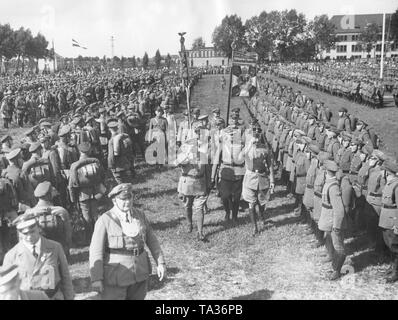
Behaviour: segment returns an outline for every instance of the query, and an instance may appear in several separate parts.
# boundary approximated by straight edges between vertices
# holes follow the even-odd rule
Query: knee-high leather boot
[[[332,274],[329,279],[332,281],[337,280],[341,275],[341,269],[345,261],[346,257],[346,255],[341,253],[335,252],[334,258],[332,264],[333,270],[334,270]]]
[[[252,234],[254,237],[257,233],[258,234],[257,220],[256,213],[254,205],[253,207],[249,207],[249,209],[250,219],[253,226],[253,230]]]
[[[230,200],[228,199],[223,199],[223,205],[225,212],[225,221],[229,221],[230,219]]]
[[[186,208],[185,210],[187,222],[187,232],[190,233],[191,233],[193,229],[192,220],[192,216],[193,212],[192,211],[192,207],[190,208]]]
[[[232,199],[232,219],[234,223],[236,223],[238,219],[239,205],[239,199]]]
[[[197,225],[198,233],[198,240],[203,241],[205,240],[205,236],[203,234],[204,215],[203,209],[200,209],[195,212]]]

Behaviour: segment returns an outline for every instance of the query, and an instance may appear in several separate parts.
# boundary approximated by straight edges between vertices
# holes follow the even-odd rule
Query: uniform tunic
[[[265,205],[267,201],[266,195],[269,189],[270,183],[274,183],[273,178],[273,162],[270,150],[264,145],[258,144],[260,145],[253,145],[248,151],[245,163],[246,171],[243,181],[242,196],[244,200],[251,204],[255,204],[258,201],[261,206]],[[271,173],[271,181],[269,177]]]
[[[73,287],[66,257],[61,245],[57,242],[41,237],[41,244],[38,250],[39,254],[37,258],[34,257],[32,251],[21,241],[6,254],[3,265],[17,265],[19,269],[19,273],[22,281],[21,290],[39,290],[43,291],[51,298],[55,300],[73,300],[74,296]]]
[[[383,232],[383,237],[386,244],[390,249],[393,253],[398,253],[398,235],[394,233],[394,229],[398,229],[398,211],[397,207],[398,191],[398,177],[394,177],[391,181],[386,183],[385,187],[382,193],[382,206],[380,214],[379,226],[384,229]]]
[[[103,281],[104,287],[102,298],[106,300],[133,298],[137,298],[134,294],[128,292],[129,287],[144,281],[147,281],[151,273],[151,263],[148,255],[144,248],[147,245],[157,264],[164,264],[164,259],[163,254],[158,241],[148,221],[143,213],[135,209],[133,209],[128,222],[121,219],[124,214],[115,207],[109,211],[101,215],[96,222],[94,231],[89,251],[89,255],[90,273],[92,282],[99,281]],[[145,292],[139,298],[144,298],[146,293],[146,289]],[[131,223],[131,232],[128,230]]]

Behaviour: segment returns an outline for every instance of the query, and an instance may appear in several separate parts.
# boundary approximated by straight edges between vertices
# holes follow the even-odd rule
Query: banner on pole
[[[234,51],[231,71],[232,77],[232,88],[231,97],[252,97],[256,93],[257,89],[257,65],[258,57],[257,53],[250,52],[246,53],[238,51]]]

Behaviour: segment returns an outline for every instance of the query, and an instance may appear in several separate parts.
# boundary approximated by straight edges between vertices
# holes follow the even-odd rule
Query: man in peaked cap
[[[346,229],[346,220],[344,207],[341,193],[337,179],[336,174],[339,169],[337,163],[330,160],[325,160],[324,165],[326,172],[326,178],[322,193],[322,206],[321,215],[318,224],[319,229],[325,232],[325,244],[329,257],[332,262],[333,273],[331,275],[329,279],[333,281],[341,277],[341,269],[344,263],[346,257],[344,245],[344,229]]]
[[[26,290],[38,290],[43,291],[51,300],[73,300],[74,295],[72,282],[66,257],[61,245],[57,242],[48,239],[41,235],[36,214],[28,211],[20,216],[14,221],[19,235],[19,242],[5,255],[3,266],[17,265],[22,282],[21,289]]]
[[[48,296],[42,291],[38,290],[21,290],[21,278],[19,274],[18,267],[17,265],[11,265],[7,266],[0,266],[0,300],[49,300]]]
[[[16,148],[9,152],[6,156],[9,163],[8,167],[3,171],[2,175],[11,181],[14,188],[16,192],[17,200],[19,204],[19,211],[24,211],[24,208],[33,206],[37,203],[33,195],[34,191],[33,187],[27,177],[23,174],[22,169],[23,161],[20,148]]]
[[[53,187],[48,180],[38,184],[34,192],[34,196],[37,198],[38,202],[35,207],[30,210],[36,214],[44,236],[47,238],[58,242],[62,245],[67,258],[69,261],[70,252],[69,252],[72,245],[72,227],[68,211],[64,208],[59,206],[55,206],[53,201],[54,197],[58,194],[57,190]]]
[[[255,207],[258,202],[259,208],[259,213],[264,225],[266,219],[265,212],[267,203],[269,199],[268,194],[273,194],[275,184],[272,152],[268,146],[261,142],[261,128],[256,127],[252,137],[243,151],[245,159],[245,167],[246,169],[243,181],[242,194],[243,199],[249,204],[249,213],[253,228],[252,236],[255,236],[259,231],[257,225],[257,216]]]
[[[368,124],[362,120],[359,119],[356,124],[356,129],[353,133],[353,135],[363,141],[364,145],[369,147],[370,152],[372,152],[375,146],[374,146],[368,130],[367,131]]]
[[[363,196],[366,200],[364,207],[364,218],[366,219],[367,231],[372,245],[375,245],[375,254],[382,255],[385,248],[381,230],[378,226],[381,207],[381,200],[382,192],[386,183],[383,170],[381,170],[381,166],[387,159],[384,153],[379,150],[374,150],[368,159],[368,161],[363,165],[358,174],[358,186]]]
[[[346,131],[349,133],[351,133],[351,122],[347,114],[347,110],[345,107],[341,107],[339,110],[338,115],[339,113],[339,118],[337,124],[337,128],[341,130]]]
[[[78,146],[80,153],[80,157],[78,161],[71,164],[68,187],[71,203],[75,204],[82,215],[85,222],[85,239],[86,243],[89,243],[92,234],[95,221],[98,214],[98,200],[102,197],[105,192],[105,188],[103,182],[105,179],[105,172],[98,159],[90,157],[91,145],[87,142],[83,142]]]
[[[113,208],[101,215],[96,222],[89,252],[90,275],[93,289],[100,292],[102,300],[144,300],[148,289],[148,282],[151,271],[148,254],[145,249],[145,245],[148,247],[157,265],[157,274],[161,282],[166,274],[165,260],[158,240],[144,213],[134,208],[133,195],[133,186],[129,183],[123,183],[113,188],[107,196],[113,201]],[[119,267],[114,269],[112,273],[104,272],[106,266],[112,265],[117,262]],[[121,241],[114,241],[121,235]]]
[[[398,227],[397,223],[398,215],[397,203],[398,199],[398,166],[397,162],[390,159],[387,159],[380,168],[385,172],[386,180],[386,184],[382,192],[382,199],[381,201],[382,205],[380,214],[379,225],[382,229],[384,241],[387,247],[388,247],[394,258],[392,263],[390,272],[386,279],[387,283],[397,282],[398,278]]]
[[[37,136],[36,132],[35,127],[30,128],[27,132],[26,130],[25,134],[26,138],[25,141],[30,144],[31,144],[37,141]]]

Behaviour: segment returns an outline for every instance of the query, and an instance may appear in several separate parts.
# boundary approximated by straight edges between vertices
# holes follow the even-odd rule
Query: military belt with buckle
[[[144,251],[144,249],[142,246],[141,248],[123,249],[121,249],[109,248],[109,253],[111,254],[115,254],[133,256],[137,256],[141,255]]]
[[[383,208],[388,209],[397,209],[397,205],[391,205],[383,204]]]

